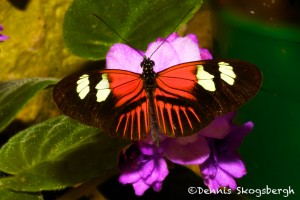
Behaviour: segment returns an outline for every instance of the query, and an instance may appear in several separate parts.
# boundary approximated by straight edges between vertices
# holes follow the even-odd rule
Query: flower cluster
[[[169,173],[166,161],[166,159],[174,163],[185,165],[190,164],[199,165],[205,184],[211,189],[217,190],[220,187],[228,187],[232,189],[236,188],[235,178],[240,178],[247,173],[244,164],[237,153],[237,150],[245,135],[251,131],[253,127],[253,122],[248,122],[241,126],[231,123],[235,113],[229,113],[216,119],[209,125],[196,134],[187,137],[175,138],[171,138],[163,136],[158,146],[154,144],[150,136],[144,140],[136,142],[124,149],[120,155],[119,162],[119,166],[121,173],[119,180],[122,184],[132,184],[135,191],[136,195],[142,195],[147,189],[151,187],[156,191],[160,191],[162,187],[162,182]],[[148,57],[156,50],[151,59],[155,62],[154,71],[158,72],[171,66],[181,63],[198,60],[212,59],[212,56],[207,49],[199,48],[196,36],[191,34],[184,37],[180,37],[174,32],[159,49],[157,49],[163,40],[161,37],[151,44],[150,43],[146,52],[140,52]],[[106,56],[107,68],[112,69],[120,69],[132,71],[138,73],[142,72],[140,65],[142,58],[138,51],[124,44],[114,44]]]
[[[4,41],[8,39],[8,36],[1,34],[0,35],[0,42]],[[3,27],[0,23],[0,31],[3,31]]]

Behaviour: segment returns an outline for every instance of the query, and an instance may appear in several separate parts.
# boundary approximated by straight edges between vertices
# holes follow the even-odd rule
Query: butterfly
[[[177,137],[190,135],[199,131],[217,117],[236,110],[257,94],[261,85],[262,75],[259,69],[253,64],[239,60],[225,59],[205,60],[182,63],[171,67],[159,72],[152,70],[155,64],[153,60],[144,56],[141,66],[144,71],[140,74],[124,70],[112,69],[106,69],[74,74],[63,79],[56,85],[53,91],[53,98],[59,109],[65,114],[85,124],[96,127],[100,127],[107,133],[113,136],[125,138],[132,140],[141,140],[151,133],[155,141],[160,133],[172,137]]]

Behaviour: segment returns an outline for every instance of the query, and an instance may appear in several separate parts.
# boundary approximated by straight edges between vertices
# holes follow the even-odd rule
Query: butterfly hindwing
[[[157,80],[157,87],[155,91],[155,96],[157,116],[161,128],[168,136],[183,136],[192,134],[197,132],[203,127],[209,124],[214,118],[236,110],[256,94],[260,87],[262,78],[260,71],[252,64],[246,62],[235,60],[226,60],[208,60],[185,63],[174,66],[158,73]]]
[[[100,127],[106,132],[114,136],[133,139],[138,139],[142,138],[144,134],[148,132],[147,128],[149,123],[148,114],[148,105],[145,91],[143,89],[143,82],[139,74],[134,73],[122,70],[100,70],[68,76],[57,84],[54,89],[53,96],[56,103],[63,113],[83,123],[89,125],[96,127]]]

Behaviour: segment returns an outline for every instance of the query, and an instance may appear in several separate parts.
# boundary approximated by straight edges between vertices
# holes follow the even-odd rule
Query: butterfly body
[[[142,76],[144,89],[146,91],[149,104],[148,109],[150,126],[149,133],[150,131],[152,137],[154,141],[158,143],[160,140],[162,132],[161,131],[158,122],[157,115],[155,110],[155,106],[154,97],[155,96],[154,92],[157,85],[156,84],[156,79],[157,75],[153,70],[155,63],[153,60],[151,60],[145,56],[144,55],[142,63],[141,61],[141,66],[143,69]]]
[[[260,88],[262,77],[260,72],[255,65],[242,61],[225,59],[221,60],[207,60],[184,63],[176,65],[159,72],[155,72],[155,64],[151,59],[144,57],[141,66],[143,70],[141,74],[123,70],[111,69],[94,71],[72,75],[65,78],[55,86],[53,94],[54,100],[63,113],[85,124],[101,128],[110,135],[136,140],[142,139],[151,133],[154,140],[158,141],[161,133],[171,137],[187,136],[195,133],[210,123],[214,118],[236,110],[254,96]]]

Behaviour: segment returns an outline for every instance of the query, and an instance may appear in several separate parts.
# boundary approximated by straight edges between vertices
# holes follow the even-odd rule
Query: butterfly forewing
[[[63,113],[85,124],[97,127],[101,127],[104,131],[114,136],[132,139],[141,139],[148,131],[149,118],[148,117],[148,107],[146,94],[143,88],[143,82],[139,74],[121,70],[101,70],[80,74],[75,74],[67,77],[58,83],[54,89],[53,96],[56,103]]]
[[[201,128],[209,124],[214,118],[236,110],[256,94],[260,87],[262,79],[260,71],[252,64],[246,62],[235,60],[205,60],[180,64],[167,69],[158,73],[157,80],[157,87],[155,91],[155,96],[157,115],[160,127],[168,136],[184,136],[198,132]]]

